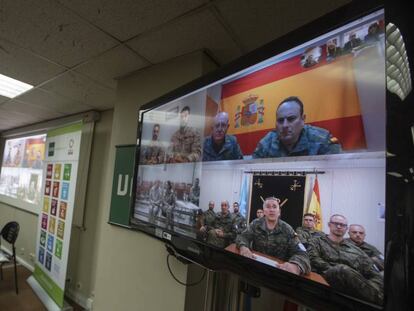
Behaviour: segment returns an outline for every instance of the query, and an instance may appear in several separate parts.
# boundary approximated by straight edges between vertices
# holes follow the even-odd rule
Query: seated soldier
[[[243,215],[242,216],[239,210],[239,204],[238,202],[234,202],[233,205],[233,212],[232,216],[233,220],[233,225],[235,229],[237,234],[240,234],[246,228],[247,224],[246,225],[246,220]]]
[[[208,231],[207,242],[218,247],[223,248],[227,247],[229,244],[233,243],[236,236],[236,232],[235,232],[233,224],[233,220],[230,214],[229,207],[229,201],[221,201],[221,212],[217,214],[210,230]]]
[[[309,243],[310,239],[314,237],[318,237],[323,235],[323,232],[315,229],[315,215],[314,215],[310,213],[306,213],[303,217],[303,225],[302,227],[298,227],[296,230],[297,235],[302,244],[307,248]]]
[[[215,204],[214,201],[209,201],[208,208],[207,210],[203,212],[201,219],[201,225],[197,234],[199,238],[204,240],[207,239],[207,234],[209,230],[213,228],[214,222],[216,217],[216,213],[214,212],[214,208]]]
[[[311,239],[308,247],[308,251],[311,262],[312,270],[322,275],[333,289],[358,298],[381,305],[383,301],[383,279],[377,270],[376,270],[372,261],[362,250],[343,238],[346,232],[347,226],[347,219],[341,215],[336,214],[331,216],[329,223],[329,234],[317,238]]]
[[[384,257],[382,253],[374,246],[364,241],[366,236],[365,229],[362,225],[353,224],[349,226],[348,233],[350,237],[348,241],[352,243],[358,247],[368,255],[374,262],[379,271],[384,271]]]
[[[296,274],[308,274],[310,271],[310,265],[308,256],[304,247],[297,239],[294,231],[290,225],[280,219],[280,212],[279,199],[271,197],[266,199],[263,205],[264,217],[253,220],[248,229],[247,229],[237,236],[236,243],[241,255],[254,259],[255,257],[251,250],[260,252],[277,258],[286,262],[278,266],[281,269]]]

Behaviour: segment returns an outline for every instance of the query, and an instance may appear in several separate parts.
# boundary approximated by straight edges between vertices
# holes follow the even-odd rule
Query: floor
[[[33,291],[26,281],[28,277],[32,274],[29,270],[19,264],[17,269],[19,294],[17,295],[15,291],[14,280],[14,271],[13,266],[3,266],[3,280],[0,280],[0,310],[15,311],[47,311],[46,309]],[[75,311],[82,311],[84,309],[72,302],[71,303]]]

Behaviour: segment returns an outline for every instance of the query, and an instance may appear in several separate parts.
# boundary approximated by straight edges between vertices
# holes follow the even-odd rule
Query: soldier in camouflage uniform
[[[239,204],[238,202],[234,202],[233,205],[233,215],[232,213],[233,223],[234,229],[235,229],[237,234],[239,234],[243,232],[246,228],[247,227],[246,223],[246,219],[243,217],[239,211]]]
[[[220,112],[214,117],[214,122],[212,126],[212,134],[204,140],[203,153],[203,161],[210,161],[229,160],[242,159],[243,155],[239,145],[235,136],[226,134],[229,127],[229,122],[228,113],[224,112]]]
[[[280,208],[278,199],[272,197],[266,199],[263,205],[264,217],[253,220],[247,229],[237,236],[236,243],[241,255],[254,259],[255,257],[251,250],[260,252],[277,258],[286,262],[277,266],[280,268],[291,273],[300,274],[308,274],[310,270],[309,258],[305,248],[297,239],[294,231],[290,225],[280,219]]]
[[[216,217],[216,213],[214,211],[214,205],[215,207],[214,201],[210,201],[208,205],[208,210],[204,211],[202,217],[201,226],[199,230],[198,237],[201,239],[206,240],[208,231],[213,228],[214,222]]]
[[[174,190],[173,190],[171,181],[167,181],[165,184],[165,189],[163,199],[163,205],[162,210],[166,217],[166,228],[169,229],[173,230],[174,224],[174,212],[176,201],[176,195]]]
[[[374,262],[376,266],[380,271],[384,271],[384,257],[382,253],[374,246],[364,241],[366,236],[365,229],[362,225],[354,224],[349,226],[348,233],[350,237],[348,241],[352,243],[358,247],[368,255]]]
[[[217,214],[212,225],[212,229],[208,230],[207,242],[217,247],[224,248],[228,246],[229,244],[233,243],[236,236],[236,233],[233,226],[233,220],[230,214],[228,201],[221,201],[221,212]]]
[[[303,217],[303,225],[302,227],[298,227],[296,230],[297,235],[302,244],[307,248],[310,240],[312,238],[323,236],[324,234],[323,232],[315,229],[315,217],[314,215],[310,213],[306,213]]]
[[[303,109],[303,104],[298,97],[289,97],[281,102],[276,112],[276,129],[270,132],[263,138],[259,142],[252,156],[254,158],[284,157],[287,156],[298,156],[341,153],[341,147],[336,138],[332,136],[330,132],[322,128],[308,125],[305,125],[305,115]]]
[[[201,139],[200,135],[197,130],[193,128],[188,126],[190,110],[189,106],[185,106],[181,111],[180,116],[180,128],[175,132],[171,138],[168,160],[169,163],[176,163],[195,162],[200,159],[201,151]]]
[[[160,125],[156,123],[153,127],[152,139],[149,145],[143,148],[141,161],[145,164],[157,164],[164,163],[165,157],[165,152],[164,148],[158,139],[160,130]]]
[[[382,277],[375,267],[373,262],[362,250],[343,238],[346,232],[347,226],[347,221],[345,217],[341,215],[332,215],[329,224],[330,234],[321,237],[312,239],[309,244],[308,252],[311,260],[312,270],[324,276],[326,280],[332,288],[338,291],[373,303],[382,304],[383,300],[383,281]]]
[[[150,206],[149,217],[149,221],[151,222],[155,222],[155,219],[158,215],[159,211],[163,204],[163,191],[161,187],[160,182],[158,179],[151,188],[149,192],[149,199],[151,207]]]

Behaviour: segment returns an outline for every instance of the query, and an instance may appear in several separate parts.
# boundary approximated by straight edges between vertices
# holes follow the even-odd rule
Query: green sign
[[[112,223],[128,226],[131,212],[131,199],[135,160],[136,145],[122,145],[120,146],[116,146],[116,152],[115,165],[113,179],[112,195],[111,202],[109,222]]]

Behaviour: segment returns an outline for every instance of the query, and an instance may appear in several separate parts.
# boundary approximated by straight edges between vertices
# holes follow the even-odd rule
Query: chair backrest
[[[18,236],[18,235],[20,228],[19,224],[17,222],[13,221],[6,224],[1,231],[1,235],[8,243],[13,244],[14,244]]]

